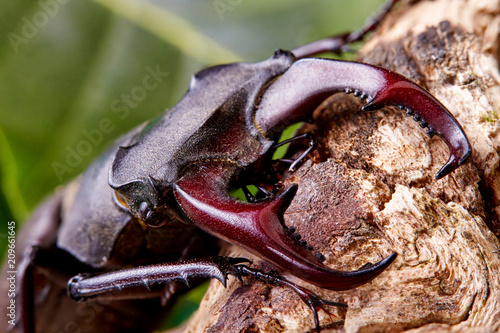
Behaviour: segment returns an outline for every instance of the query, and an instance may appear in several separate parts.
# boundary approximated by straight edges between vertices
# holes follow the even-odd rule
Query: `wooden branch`
[[[387,19],[374,37],[362,49],[360,59],[399,72],[426,88],[448,107],[465,129],[474,151],[470,163],[438,181],[434,180],[435,174],[448,157],[447,147],[438,137],[428,138],[418,124],[398,109],[385,109],[371,113],[361,113],[359,101],[349,96],[335,95],[324,108],[315,113],[317,125],[308,127],[319,141],[319,147],[311,159],[287,179],[288,183],[297,183],[300,189],[285,216],[286,225],[295,227],[305,240],[324,255],[328,266],[343,270],[354,270],[368,262],[376,262],[394,251],[400,255],[387,271],[370,283],[346,292],[333,292],[317,288],[287,275],[291,280],[309,288],[326,299],[349,304],[347,310],[330,307],[331,316],[321,312],[320,321],[324,332],[392,331],[431,332],[494,332],[500,329],[500,214],[499,124],[500,94],[499,56],[500,6],[498,1],[436,0],[405,4]],[[313,317],[309,309],[289,290],[248,280],[246,286],[232,278],[226,290],[213,280],[198,312],[179,332],[306,332],[314,329]],[[233,246],[228,246],[222,254],[251,258],[255,267],[271,270],[271,266]]]

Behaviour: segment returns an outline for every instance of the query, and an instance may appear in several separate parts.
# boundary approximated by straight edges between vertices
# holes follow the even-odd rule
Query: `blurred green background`
[[[187,89],[191,74],[207,66],[232,61],[259,61],[268,58],[276,48],[290,49],[332,34],[355,30],[377,11],[383,0],[313,0],[309,1],[287,0],[212,0],[208,1],[156,0],[145,1],[135,0],[17,0],[0,2],[0,155],[0,258],[4,255],[7,236],[7,222],[14,220],[19,227],[38,203],[55,189],[83,171],[112,141],[142,122],[164,112],[178,101]]]

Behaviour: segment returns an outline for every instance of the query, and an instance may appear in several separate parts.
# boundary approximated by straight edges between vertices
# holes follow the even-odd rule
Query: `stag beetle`
[[[307,120],[315,108],[330,95],[340,92],[353,93],[365,101],[362,110],[373,110],[392,105],[405,109],[423,127],[428,127],[428,136],[439,135],[449,147],[450,158],[435,176],[441,179],[466,162],[472,151],[464,132],[450,112],[433,96],[401,75],[379,67],[362,63],[309,57],[325,51],[341,52],[351,43],[360,40],[375,27],[398,0],[391,0],[375,19],[357,32],[318,41],[290,51],[277,50],[271,58],[257,63],[236,63],[212,67],[199,72],[193,76],[187,93],[175,107],[160,117],[139,127],[122,137],[79,178],[47,200],[35,213],[20,237],[21,256],[17,272],[16,302],[20,306],[16,325],[8,325],[8,330],[39,331],[65,331],[78,328],[80,332],[149,331],[157,327],[165,311],[163,306],[187,288],[181,282],[196,284],[200,278],[218,278],[224,285],[228,275],[247,276],[292,288],[311,308],[319,332],[318,310],[327,305],[344,305],[324,300],[277,274],[263,272],[251,267],[245,258],[217,257],[216,237],[237,245],[301,279],[320,287],[335,290],[354,288],[375,278],[395,260],[395,253],[377,263],[365,265],[360,270],[345,272],[328,268],[311,248],[293,237],[283,221],[283,215],[296,193],[296,184],[284,189],[274,186],[278,176],[271,166],[272,153],[284,142],[276,143],[284,128],[290,124]],[[257,198],[246,192],[247,203],[228,195],[228,189],[236,185],[258,184],[262,193]],[[313,149],[312,145],[289,166],[291,171]]]

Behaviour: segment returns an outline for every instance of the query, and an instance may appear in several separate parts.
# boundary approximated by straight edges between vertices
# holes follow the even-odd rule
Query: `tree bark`
[[[284,273],[287,278],[304,286],[326,299],[348,304],[347,310],[328,306],[331,316],[320,311],[320,320],[323,332],[500,332],[500,174],[499,163],[500,133],[499,129],[500,91],[499,56],[500,2],[492,0],[438,0],[405,3],[387,17],[378,31],[360,52],[360,61],[382,66],[402,74],[427,89],[449,109],[465,130],[473,149],[471,161],[437,182],[433,177],[448,158],[447,146],[437,137],[430,139],[417,123],[398,109],[390,108],[368,113],[359,112],[361,103],[351,96],[335,95],[315,113],[315,124],[302,130],[312,131],[318,143],[318,148],[307,162],[287,178],[285,184],[298,183],[299,190],[285,216],[285,224],[294,227],[307,242],[326,257],[325,264],[338,270],[354,270],[369,262],[376,262],[394,251],[399,254],[395,262],[381,275],[369,283],[352,290],[337,292],[320,289]],[[212,281],[197,313],[177,332],[306,332],[314,330],[313,316],[305,304],[290,290],[248,280],[243,285],[232,277],[226,289],[217,281]],[[227,245],[222,254],[251,258],[254,267],[270,270],[272,266],[234,246]]]

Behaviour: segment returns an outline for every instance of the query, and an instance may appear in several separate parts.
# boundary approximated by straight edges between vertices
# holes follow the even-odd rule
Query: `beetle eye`
[[[140,204],[139,211],[140,215],[142,220],[145,221],[150,217],[152,213],[147,202],[143,202]]]
[[[153,213],[150,208],[148,203],[143,201],[140,205],[139,210],[141,221],[148,226],[152,228],[157,228],[161,227],[165,225],[166,221],[162,219],[156,219],[158,218],[151,219]]]

